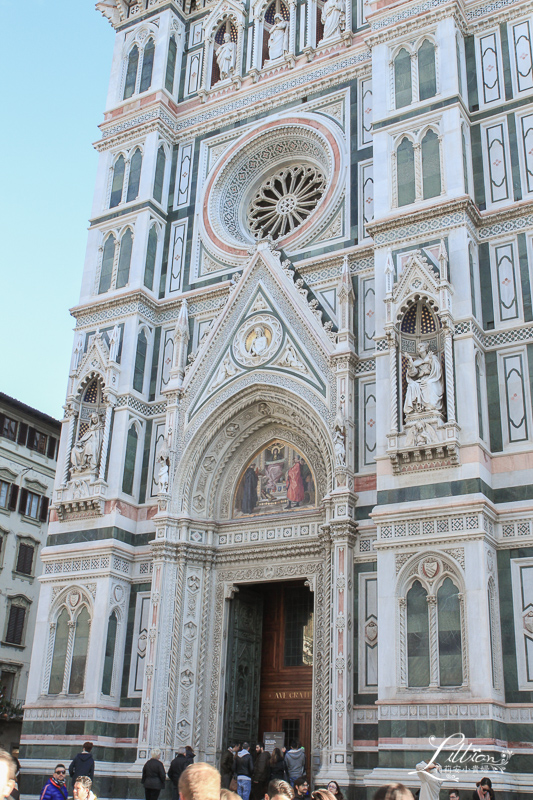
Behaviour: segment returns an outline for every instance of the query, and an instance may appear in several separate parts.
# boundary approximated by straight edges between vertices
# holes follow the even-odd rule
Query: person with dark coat
[[[279,748],[274,748],[270,761],[271,780],[287,780],[287,766],[283,754]]]
[[[221,779],[221,787],[228,790],[233,776],[234,760],[236,754],[241,747],[237,744],[232,747],[229,747],[222,756],[220,765]]]
[[[56,765],[56,767],[52,776],[45,785],[41,793],[40,800],[67,800],[68,796],[68,791],[65,785],[66,777],[66,768],[62,763]]]
[[[241,504],[241,512],[247,514],[252,513],[257,503],[257,492],[258,476],[254,463],[245,470],[243,482],[243,492]]]
[[[494,800],[495,795],[492,786],[491,778],[483,777],[480,781],[476,783],[476,790],[474,790],[472,796],[473,800]]]
[[[176,756],[171,763],[167,775],[172,784],[172,796],[173,800],[178,800],[178,783],[181,775],[188,765],[187,761],[185,748],[179,748]]]
[[[190,764],[194,763],[195,754],[191,746],[187,745],[185,748],[185,754],[187,762],[187,766],[192,765]]]
[[[155,749],[151,751],[151,758],[145,764],[143,768],[141,781],[144,787],[146,800],[157,800],[161,791],[165,786],[166,776],[164,767],[160,759],[161,754],[159,749]]]
[[[234,772],[237,782],[237,792],[243,800],[249,800],[251,789],[251,782],[253,771],[253,762],[249,751],[250,747],[249,743],[244,743],[235,758],[234,765]]]
[[[252,800],[263,800],[270,780],[270,753],[264,750],[264,743],[257,743],[255,750],[255,754],[254,767],[252,777]]]
[[[91,752],[93,747],[92,742],[85,742],[81,753],[78,753],[72,761],[69,767],[69,773],[73,783],[74,784],[77,778],[83,776],[87,776],[93,780],[95,763]]]

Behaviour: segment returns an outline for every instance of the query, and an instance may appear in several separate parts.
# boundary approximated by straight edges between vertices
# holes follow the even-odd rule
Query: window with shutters
[[[0,481],[0,508],[7,508],[10,494],[11,484],[4,481]]]
[[[25,501],[22,513],[26,516],[37,519],[39,514],[40,495],[34,493],[29,491],[23,490],[26,494]]]
[[[2,418],[1,434],[3,437],[16,442],[18,424],[17,420],[12,419],[6,416],[2,415],[3,419]]]
[[[35,543],[19,539],[19,544],[16,565],[16,572],[23,575],[32,576],[33,574],[34,561],[35,547]]]
[[[18,596],[8,599],[8,612],[5,619],[7,619],[4,638],[4,644],[23,645],[26,619],[30,604],[29,600],[23,596]]]
[[[47,451],[48,439],[47,435],[35,430],[33,438],[33,449],[42,454],[45,455]]]

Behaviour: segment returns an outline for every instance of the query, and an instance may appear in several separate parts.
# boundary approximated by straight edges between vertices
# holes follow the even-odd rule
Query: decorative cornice
[[[143,316],[147,322],[157,325],[176,321],[184,297],[188,300],[188,308],[189,316],[193,316],[210,310],[217,311],[223,307],[228,297],[229,281],[217,285],[181,294],[171,301],[159,302],[149,296],[142,290],[136,290],[127,294],[104,300],[96,297],[89,303],[71,308],[70,312],[77,321],[76,328],[80,329],[103,324],[128,316],[137,315]]]
[[[311,84],[313,93],[323,91],[331,86],[337,86],[341,75],[343,81],[353,80],[366,70],[372,56],[368,49],[361,50],[360,44],[350,48],[337,59],[324,59],[323,63],[315,63],[308,68],[302,68],[281,80],[277,80],[262,87],[252,83],[249,87],[243,85],[238,93],[232,93],[231,98],[204,106],[200,112],[197,104],[190,114],[178,113],[175,119],[170,119],[170,110],[159,103],[157,107],[146,110],[136,116],[132,114],[127,119],[112,123],[104,123],[101,127],[104,140],[116,137],[141,125],[159,120],[173,132],[176,142],[185,137],[197,136],[220,126],[220,119],[224,118],[225,125],[229,125],[239,120],[248,118],[251,111],[260,107],[262,112],[278,106],[280,96],[283,95],[284,103],[289,103],[308,95]],[[105,149],[112,145],[100,141],[95,147]],[[112,144],[119,140],[113,139]]]

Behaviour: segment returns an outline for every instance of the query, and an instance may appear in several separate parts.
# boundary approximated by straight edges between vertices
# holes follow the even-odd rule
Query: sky
[[[101,137],[97,125],[102,121],[111,64],[114,33],[110,23],[95,8],[95,0],[31,0],[30,6],[8,0],[0,0],[0,21],[5,32],[0,53],[2,120],[0,127],[0,391],[54,417],[62,419],[75,322],[68,310],[78,302],[98,156],[91,144]]]

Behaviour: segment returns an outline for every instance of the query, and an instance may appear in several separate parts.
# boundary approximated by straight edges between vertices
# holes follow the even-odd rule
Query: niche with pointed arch
[[[310,508],[316,506],[316,496],[315,481],[311,467],[304,455],[282,440],[274,440],[257,452],[248,462],[240,478],[234,500],[234,516],[239,517],[260,514],[273,514]]]
[[[444,376],[445,369],[444,354],[444,332],[439,318],[434,308],[421,299],[411,305],[402,317],[400,325],[401,375],[401,387],[402,407],[405,413],[405,406],[408,384],[408,356],[414,357],[416,363],[421,362],[418,351],[421,344],[434,354],[439,362],[442,376]],[[439,417],[446,421],[446,402],[445,391],[443,382],[443,392],[440,407],[437,412]]]

